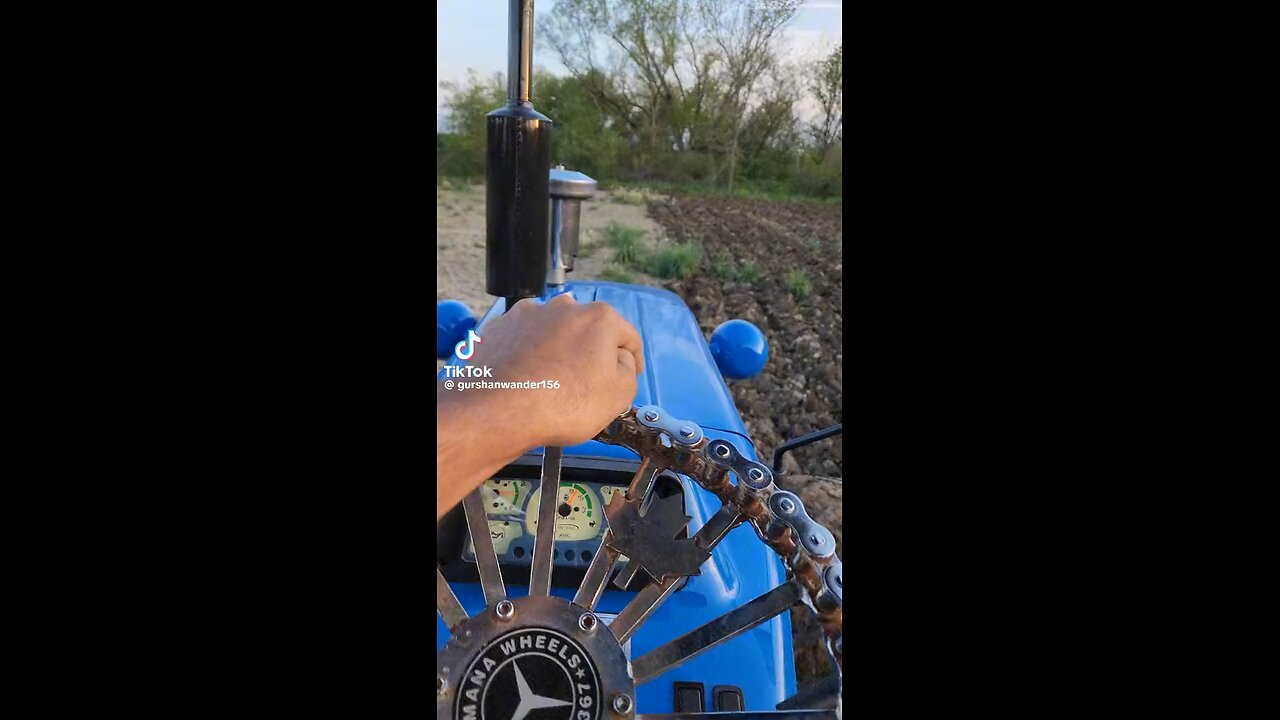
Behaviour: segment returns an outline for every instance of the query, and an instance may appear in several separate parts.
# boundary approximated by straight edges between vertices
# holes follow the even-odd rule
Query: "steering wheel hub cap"
[[[587,610],[557,597],[531,596],[508,600],[515,610],[505,619],[492,612],[481,613],[466,624],[467,634],[452,636],[437,657],[437,673],[447,690],[437,696],[437,719],[484,720],[593,720],[626,717],[613,708],[615,695],[634,697],[635,689],[623,648],[603,623],[580,622]]]

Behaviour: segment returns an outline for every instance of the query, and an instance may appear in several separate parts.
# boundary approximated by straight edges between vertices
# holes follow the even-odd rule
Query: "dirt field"
[[[703,271],[684,281],[671,283],[667,286],[686,300],[708,337],[717,325],[732,318],[746,319],[764,330],[770,345],[770,356],[761,374],[747,381],[731,381],[729,386],[759,453],[771,463],[774,449],[786,441],[842,421],[842,206],[705,197],[681,196],[650,202],[650,213],[673,241],[697,241],[706,250]],[[842,535],[842,449],[841,435],[786,454],[778,485],[800,495],[811,515],[831,530],[836,538],[838,555],[844,560]],[[792,611],[797,679],[801,688],[829,673],[831,666],[820,645],[821,631],[806,608]],[[743,280],[743,267],[758,268],[760,279]]]
[[[603,228],[611,222],[645,230],[647,243],[695,242],[703,248],[703,258],[696,274],[683,281],[658,280],[630,270],[635,282],[666,287],[681,296],[695,313],[707,337],[718,324],[733,318],[747,319],[765,331],[771,354],[762,374],[748,381],[730,381],[731,391],[764,462],[771,462],[773,450],[784,441],[842,421],[842,206],[694,196],[647,197],[647,204],[633,204],[638,198],[624,195],[625,205],[604,193],[583,205],[582,254],[570,279],[598,279],[609,265],[610,252],[601,246]],[[462,299],[479,317],[493,301],[484,290],[484,190],[482,184],[437,191],[437,299]],[[778,485],[800,494],[811,514],[834,532],[842,559],[842,442],[839,436],[788,454]],[[802,688],[829,672],[829,663],[818,646],[818,630],[807,609],[791,613],[796,637],[797,677]]]
[[[455,299],[466,303],[478,318],[491,306],[494,298],[484,293],[485,231],[485,191],[482,183],[437,190],[437,299]],[[611,222],[645,230],[646,237],[661,241],[664,231],[648,217],[645,205],[617,203],[609,193],[601,191],[596,197],[583,203],[581,220],[580,253],[569,280],[601,279],[608,253],[600,249],[603,229]],[[655,285],[660,281],[641,274],[633,273],[637,283]]]

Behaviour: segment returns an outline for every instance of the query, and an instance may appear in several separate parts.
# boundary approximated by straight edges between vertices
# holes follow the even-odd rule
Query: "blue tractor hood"
[[[726,436],[740,451],[754,458],[754,450],[746,440],[747,432],[695,317],[680,297],[665,289],[605,282],[568,282],[558,294],[569,293],[580,303],[599,301],[609,304],[636,328],[642,339],[644,354],[644,372],[638,379],[634,406],[658,405],[674,417],[698,423],[711,436]],[[604,457],[636,457],[628,449],[593,441],[565,449],[565,454]],[[477,332],[483,337],[485,323],[505,312],[505,301],[499,298],[481,320]],[[455,357],[447,364],[461,364]],[[544,302],[554,295],[538,299]]]
[[[759,460],[709,346],[693,313],[678,296],[664,289],[595,281],[566,284],[561,292],[570,293],[579,302],[605,301],[636,327],[642,339],[645,365],[633,402],[634,406],[658,405],[673,417],[698,423],[708,438],[730,441],[748,459]],[[732,686],[741,692],[745,710],[770,710],[796,690],[789,614],[783,613],[722,645],[668,671],[637,688],[637,711],[643,713],[673,713],[676,683],[697,680],[707,690]],[[660,606],[630,642],[633,659],[744,604],[786,581],[785,569],[780,559],[744,525],[728,532],[698,574]],[[718,497],[682,478],[691,530],[702,526],[722,507]],[[631,449],[592,441],[564,449],[565,466],[591,458],[637,459]],[[453,583],[454,591],[468,612],[478,612],[486,606],[478,583]],[[616,615],[636,594],[610,586],[603,592],[597,610]],[[488,321],[505,311],[505,302],[498,298],[475,330],[482,337]],[[574,588],[553,586],[552,593],[567,600],[573,599]],[[437,616],[437,647],[442,646],[449,633]],[[528,591],[521,584],[509,584],[506,591],[515,598]],[[712,697],[706,697],[706,710],[713,710]],[[541,448],[530,451],[531,456],[542,455]]]

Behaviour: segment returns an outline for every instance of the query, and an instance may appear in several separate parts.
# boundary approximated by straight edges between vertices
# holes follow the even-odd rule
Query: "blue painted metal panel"
[[[678,418],[696,421],[710,438],[722,438],[733,443],[746,458],[759,459],[746,437],[746,430],[694,316],[679,297],[666,290],[601,282],[569,283],[563,288],[580,302],[603,301],[609,304],[638,329],[644,343],[645,373],[639,381],[634,405],[657,404]],[[785,581],[783,563],[743,525],[725,537],[701,572],[659,607],[632,639],[632,658],[636,657],[735,608]],[[747,710],[768,710],[796,691],[789,619],[786,613],[639,687],[636,706],[639,713],[673,712],[673,681],[705,682],[707,690],[718,684],[742,687]],[[692,534],[720,508],[719,500],[687,479],[683,479]],[[627,449],[591,441],[565,450],[567,464],[573,456],[636,457]],[[470,615],[483,610],[482,592],[476,583],[453,583],[454,591]],[[602,595],[598,610],[616,614],[635,594],[609,589]],[[483,336],[485,322],[504,311],[500,298],[481,320],[477,332]],[[442,647],[449,634],[437,614],[437,647]],[[512,597],[527,595],[527,586],[507,586]],[[572,599],[572,588],[552,588],[555,596]]]

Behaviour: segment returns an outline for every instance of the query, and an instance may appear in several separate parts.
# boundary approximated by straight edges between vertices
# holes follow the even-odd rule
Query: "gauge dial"
[[[603,501],[603,505],[606,507],[612,503],[613,495],[621,493],[625,498],[626,487],[606,486],[601,486],[601,494]]]
[[[602,528],[602,517],[599,504],[593,491],[578,483],[561,483],[558,496],[559,502],[556,521],[556,541],[581,541],[590,540],[598,536]],[[540,493],[534,493],[525,510],[525,522],[527,533],[536,536],[540,503]]]
[[[495,554],[499,556],[506,554],[510,547],[511,542],[524,535],[522,523],[516,520],[489,519],[488,524],[491,538],[494,546]],[[471,557],[475,557],[474,543],[469,537],[467,551]]]
[[[514,519],[519,521],[524,519],[524,512],[521,507],[527,499],[531,482],[523,480],[510,480],[498,478],[494,478],[485,482],[481,487],[481,491],[487,516],[491,519]]]

